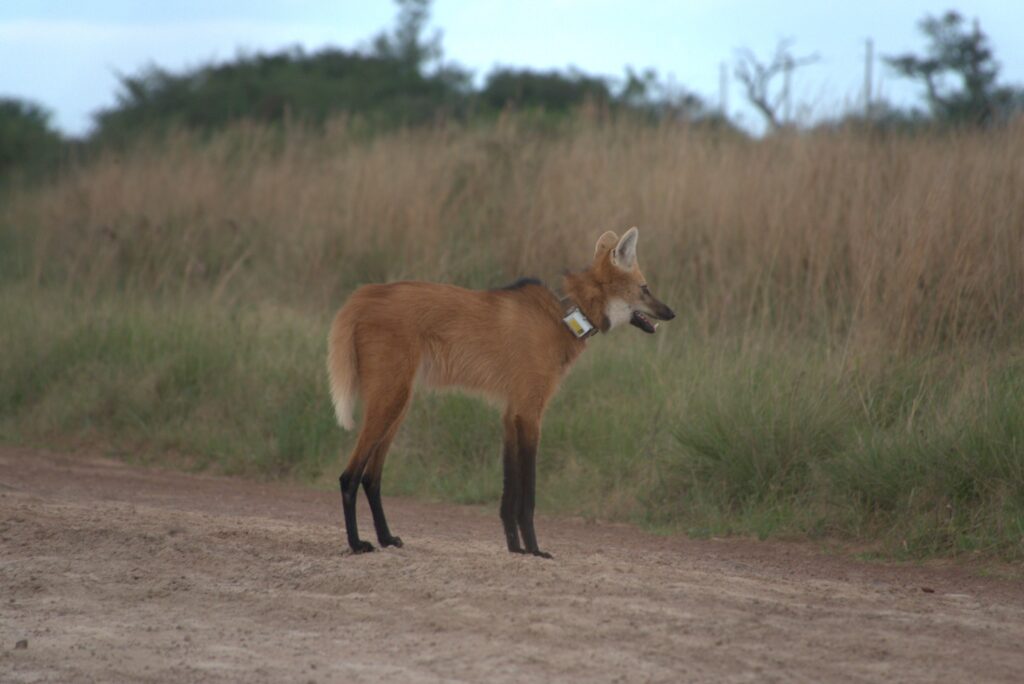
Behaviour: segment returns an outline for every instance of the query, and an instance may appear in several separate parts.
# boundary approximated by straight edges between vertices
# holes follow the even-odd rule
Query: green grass
[[[820,343],[783,339],[768,333],[736,340],[703,337],[685,324],[671,324],[653,338],[626,329],[595,339],[546,414],[539,461],[538,500],[541,510],[636,522],[652,528],[700,535],[751,534],[763,537],[830,538],[865,543],[890,556],[953,556],[974,552],[1005,559],[1024,559],[1024,362],[1014,354],[852,360]],[[126,458],[263,477],[290,477],[320,482],[336,478],[355,436],[336,427],[327,394],[324,364],[326,320],[288,308],[227,304],[210,297],[151,299],[112,294],[88,299],[14,284],[0,290],[0,440],[20,443],[89,445]],[[495,504],[500,496],[501,427],[498,409],[460,394],[419,394],[387,461],[384,491],[464,503]]]
[[[314,475],[322,462],[342,448],[343,434],[335,428],[333,415],[323,396],[323,340],[306,332],[306,324],[278,311],[248,311],[121,300],[86,302],[51,296],[29,295],[10,288],[0,294],[0,343],[6,351],[0,363],[0,435],[9,440],[37,443],[58,435],[80,441],[97,441],[119,451],[149,455],[180,454],[196,467],[215,465],[224,472],[274,476],[286,474]]]
[[[656,291],[681,314],[651,338],[628,328],[594,339],[546,413],[538,465],[538,505],[547,511],[632,522],[670,532],[848,540],[864,553],[916,557],[974,555],[1024,560],[1024,362],[1019,352],[1024,326],[1021,167],[1020,127],[950,136],[869,139],[848,131],[742,141],[716,139],[694,130],[582,119],[552,137],[505,116],[496,126],[462,131],[443,126],[364,139],[340,121],[322,131],[241,126],[209,138],[177,133],[69,165],[53,178],[8,189],[0,199],[0,440],[51,446],[87,446],[131,459],[268,478],[291,477],[332,487],[355,437],[334,425],[324,370],[325,335],[332,310],[360,283],[411,278],[486,288],[522,275],[538,275],[554,285],[564,268],[581,269],[599,232],[641,223],[641,262]],[[495,506],[501,485],[499,410],[458,394],[419,395],[385,466],[385,492]]]

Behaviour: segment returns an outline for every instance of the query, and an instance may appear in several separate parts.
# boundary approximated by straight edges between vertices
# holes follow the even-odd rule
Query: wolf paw
[[[401,538],[396,536],[393,536],[386,539],[379,539],[381,547],[392,547],[401,548],[403,545]]]
[[[352,553],[357,554],[366,553],[375,551],[375,547],[370,543],[366,541],[359,540],[352,548]]]

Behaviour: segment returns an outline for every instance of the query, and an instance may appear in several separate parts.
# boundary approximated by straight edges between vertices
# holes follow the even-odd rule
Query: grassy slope
[[[864,541],[881,540],[889,552],[922,556],[978,550],[1008,558],[1023,557],[1024,513],[1024,364],[1017,360],[897,359],[869,368],[791,341],[760,339],[756,347],[726,340],[702,341],[683,327],[663,327],[656,341],[626,329],[595,340],[548,412],[544,428],[538,492],[541,509],[637,522],[696,534],[825,535]],[[323,372],[325,322],[276,309],[231,308],[191,300],[187,305],[145,303],[112,298],[90,303],[7,288],[0,298],[0,439],[45,443],[55,437],[104,444],[117,453],[259,476],[335,477],[352,438],[334,424]],[[472,503],[495,502],[500,494],[500,430],[497,410],[467,396],[426,394],[417,398],[389,459],[385,479],[387,491]]]
[[[706,138],[683,131],[591,125],[551,138],[505,124],[489,131],[402,133],[369,142],[351,140],[343,130],[277,132],[241,127],[205,144],[183,137],[72,169],[52,185],[11,194],[0,207],[0,440],[96,442],[120,454],[255,475],[334,479],[353,437],[334,426],[323,370],[327,320],[348,291],[361,282],[412,277],[487,287],[526,273],[551,277],[585,257],[598,233],[642,219],[641,261],[656,292],[685,314],[650,338],[628,329],[595,339],[546,415],[538,482],[541,509],[623,520],[690,533],[826,536],[864,541],[893,554],[948,555],[975,550],[1006,558],[1024,558],[1024,365],[1019,352],[1024,293],[1024,198],[1019,194],[1024,129],[943,139],[868,140],[846,135],[783,138],[757,143]],[[497,410],[457,394],[418,397],[388,461],[385,490],[464,502],[495,502],[500,493],[500,431]]]

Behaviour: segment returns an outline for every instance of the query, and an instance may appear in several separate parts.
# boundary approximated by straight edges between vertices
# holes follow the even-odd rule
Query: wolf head
[[[590,267],[585,272],[567,275],[565,288],[603,333],[626,322],[652,335],[656,330],[658,320],[671,320],[676,314],[653,295],[638,265],[637,258],[638,228],[632,227],[620,238],[612,231],[605,232],[596,243],[594,259]]]

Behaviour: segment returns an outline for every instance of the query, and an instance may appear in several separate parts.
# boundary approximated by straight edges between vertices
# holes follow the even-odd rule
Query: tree
[[[429,38],[424,38],[423,33],[429,19],[431,0],[395,0],[398,10],[395,26],[391,33],[382,32],[373,39],[373,55],[383,58],[396,60],[418,70],[422,69],[432,62],[440,59],[442,54],[441,41],[441,34],[438,30]]]
[[[771,131],[775,131],[790,123],[788,111],[791,97],[791,85],[792,73],[797,69],[813,63],[819,59],[816,54],[803,57],[794,57],[789,51],[792,40],[782,40],[777,44],[775,53],[769,63],[763,63],[748,49],[743,49],[738,52],[738,60],[735,70],[736,77],[744,87],[747,99],[764,117]],[[784,76],[782,86],[773,96],[773,83],[778,75]],[[784,115],[780,116],[779,110],[783,106],[787,107]]]
[[[299,47],[266,54],[240,54],[234,61],[206,65],[176,74],[153,65],[133,75],[121,75],[116,106],[97,113],[95,141],[122,144],[141,134],[178,127],[210,132],[242,119],[274,124],[290,119],[319,124],[341,111],[355,116],[372,131],[433,121],[437,116],[459,115],[466,107],[471,83],[469,74],[454,65],[441,64],[440,34],[424,39],[430,0],[398,0],[399,11],[394,28],[377,36],[363,51],[326,48],[309,54]]]
[[[716,118],[716,113],[711,111],[700,96],[670,81],[660,81],[656,70],[649,68],[639,73],[627,66],[625,80],[616,98],[617,103],[629,110],[641,114],[651,121],[703,122]]]
[[[176,74],[154,66],[133,75],[122,76],[116,106],[98,113],[96,139],[108,142],[123,142],[143,133],[178,127],[201,131],[213,131],[242,119],[277,124],[288,118],[318,124],[340,111],[360,116],[375,129],[429,122],[439,113],[460,108],[464,97],[446,71],[427,76],[400,60],[332,48],[328,48],[309,54],[297,48],[269,54],[243,55],[228,63],[208,65]]]
[[[61,136],[50,124],[51,113],[35,103],[15,98],[0,98],[0,179],[8,176],[15,170],[37,171],[50,165],[59,157],[63,141]]]
[[[602,79],[574,71],[563,73],[556,71],[537,71],[528,69],[496,68],[487,77],[486,82],[480,94],[480,101],[487,109],[500,110],[510,106],[525,109],[541,109],[553,113],[564,113],[587,102],[607,104],[611,97],[607,83]]]
[[[953,10],[940,17],[926,16],[918,25],[928,40],[926,55],[920,56],[909,53],[885,58],[886,63],[900,75],[922,83],[933,118],[939,122],[953,124],[986,125],[1002,119],[1022,104],[1021,90],[997,85],[999,69],[986,35],[981,30],[976,19],[969,28],[963,16]]]

